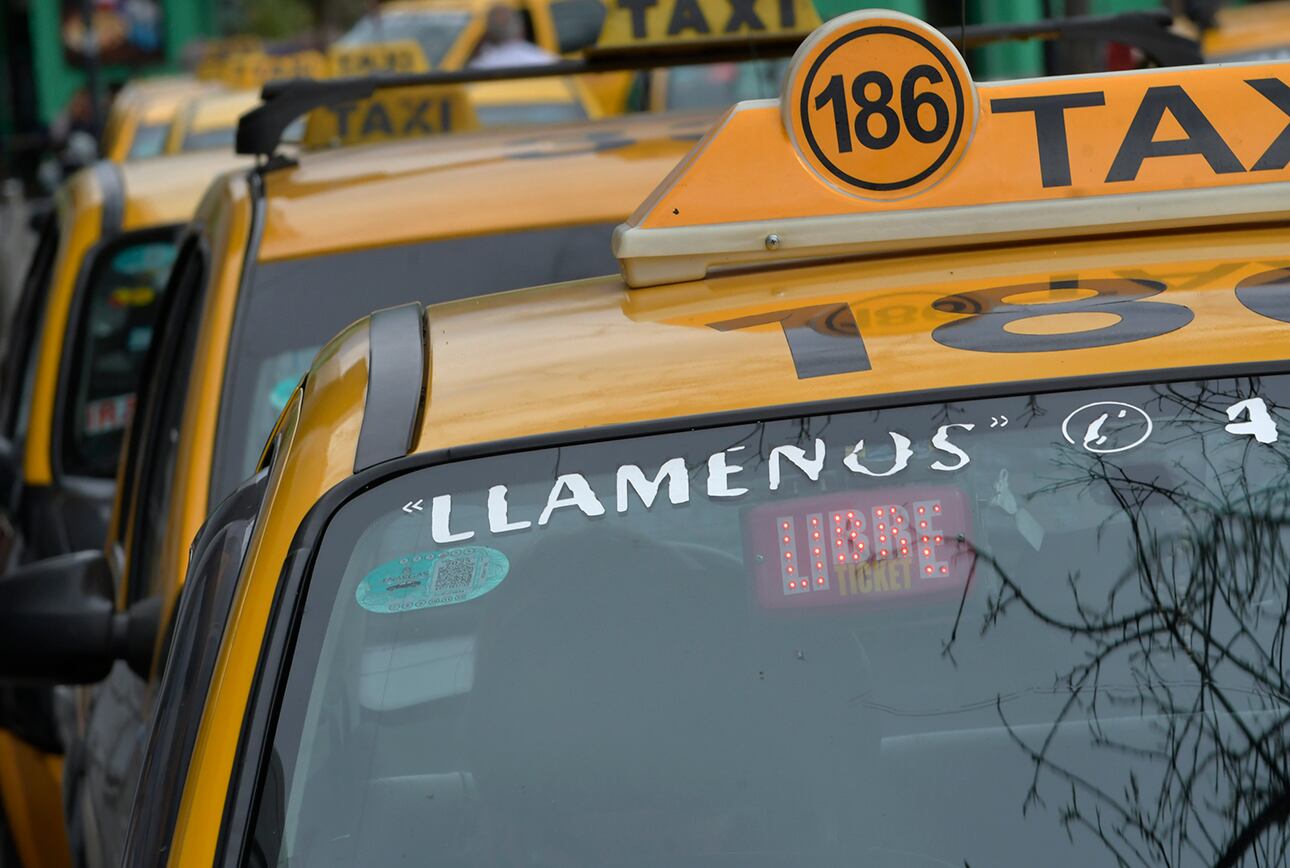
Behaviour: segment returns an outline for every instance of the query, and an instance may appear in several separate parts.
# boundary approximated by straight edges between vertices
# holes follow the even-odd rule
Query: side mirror
[[[112,576],[106,558],[99,551],[85,551],[34,562],[0,579],[0,681],[86,684],[103,680],[117,660],[125,660],[135,672],[146,678],[150,671],[161,614],[160,600],[143,600],[123,613],[116,612]]]

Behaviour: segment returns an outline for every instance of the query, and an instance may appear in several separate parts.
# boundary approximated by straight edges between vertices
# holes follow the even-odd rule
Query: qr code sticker
[[[456,559],[443,559],[438,562],[434,582],[434,593],[440,593],[462,591],[469,589],[473,581],[476,563],[474,559],[454,558]]]

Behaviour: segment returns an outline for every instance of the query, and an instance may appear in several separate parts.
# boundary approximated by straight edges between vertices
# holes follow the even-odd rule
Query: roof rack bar
[[[799,35],[748,42],[743,40],[699,46],[679,44],[674,48],[652,46],[646,50],[598,54],[593,48],[585,58],[534,66],[413,73],[384,73],[357,77],[277,80],[266,83],[262,91],[263,104],[243,115],[239,120],[235,147],[237,153],[273,158],[280,146],[282,134],[293,121],[314,109],[369,97],[378,90],[404,87],[464,84],[743,61],[791,56],[801,41]],[[1109,40],[1135,47],[1157,66],[1193,65],[1204,62],[1197,42],[1168,30],[1173,18],[1166,9],[1101,16],[1085,16],[1018,24],[968,26],[964,32],[968,48],[999,42],[1023,40]],[[945,28],[948,38],[957,39],[959,28]]]

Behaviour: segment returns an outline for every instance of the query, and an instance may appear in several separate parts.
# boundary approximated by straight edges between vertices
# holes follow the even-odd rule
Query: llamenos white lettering
[[[653,509],[665,487],[668,503],[678,507],[691,500],[689,470],[682,456],[665,460],[654,473],[636,464],[623,464],[615,470],[615,511],[626,514],[636,499],[644,509]],[[607,509],[584,474],[570,472],[556,477],[535,523],[545,528],[559,510],[575,509],[590,518],[604,517]],[[789,443],[771,448],[767,468],[769,491],[779,491],[784,484],[785,463],[793,466],[812,482],[818,482],[827,462],[827,445],[817,437],[810,451]],[[743,465],[732,463],[732,456],[748,447],[735,445],[711,454],[706,460],[706,495],[713,499],[733,499],[749,493],[750,488],[732,484],[732,477],[746,472]],[[913,456],[910,438],[896,432],[887,432],[895,448],[891,466],[877,470],[861,462],[864,439],[842,455],[842,463],[849,471],[873,478],[891,477],[907,469]],[[499,483],[487,489],[487,528],[494,536],[533,528],[532,518],[511,517],[508,486]],[[475,530],[454,530],[452,524],[453,495],[437,495],[430,500],[431,535],[435,543],[444,545],[474,538]],[[970,463],[970,457],[949,439],[952,429],[974,430],[971,423],[943,424],[931,439],[931,447],[957,459],[952,465],[938,460],[929,466],[934,470],[946,472],[960,469]]]
[[[638,465],[631,464],[620,466],[617,472],[616,491],[617,512],[622,513],[626,512],[628,507],[628,489],[634,490],[646,509],[651,508],[659,493],[665,477],[667,481],[669,502],[676,506],[689,501],[689,483],[688,472],[683,458],[678,457],[665,461],[653,479],[648,479]]]

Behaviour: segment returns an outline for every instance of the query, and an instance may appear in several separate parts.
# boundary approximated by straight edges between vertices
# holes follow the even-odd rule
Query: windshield
[[[235,126],[213,128],[202,130],[190,130],[185,133],[181,147],[184,153],[200,151],[233,149],[235,141]]]
[[[115,476],[125,429],[134,411],[136,388],[150,343],[159,302],[176,255],[175,232],[168,230],[133,236],[98,253],[91,268],[85,299],[75,326],[72,361],[66,381],[66,416],[60,452],[63,473],[108,478]]]
[[[614,223],[531,230],[379,248],[259,264],[239,303],[237,344],[231,348],[212,471],[211,504],[218,503],[252,473],[269,432],[319,348],[345,326],[376,309],[417,300],[427,304],[529,286],[608,274],[618,269],[610,245]]]
[[[412,471],[358,495],[331,517],[312,568],[256,821],[257,865],[394,865],[411,852],[427,864],[465,866],[765,866],[1097,866],[1286,865],[1288,828],[1281,819],[1290,796],[1290,689],[1286,673],[1290,544],[1285,491],[1290,479],[1290,376],[1031,395],[808,417],[497,455]]]
[[[449,50],[454,46],[470,20],[470,13],[442,10],[432,12],[374,13],[361,18],[336,44],[357,45],[404,40],[414,40],[421,48],[430,68],[438,67]]]
[[[666,71],[666,86],[665,107],[669,110],[680,110],[710,108],[726,108],[741,100],[770,98],[779,96],[783,74],[787,67],[788,59],[676,67]]]
[[[163,153],[171,124],[167,123],[156,124],[141,124],[137,127],[127,155],[128,160],[144,159],[157,156]]]

